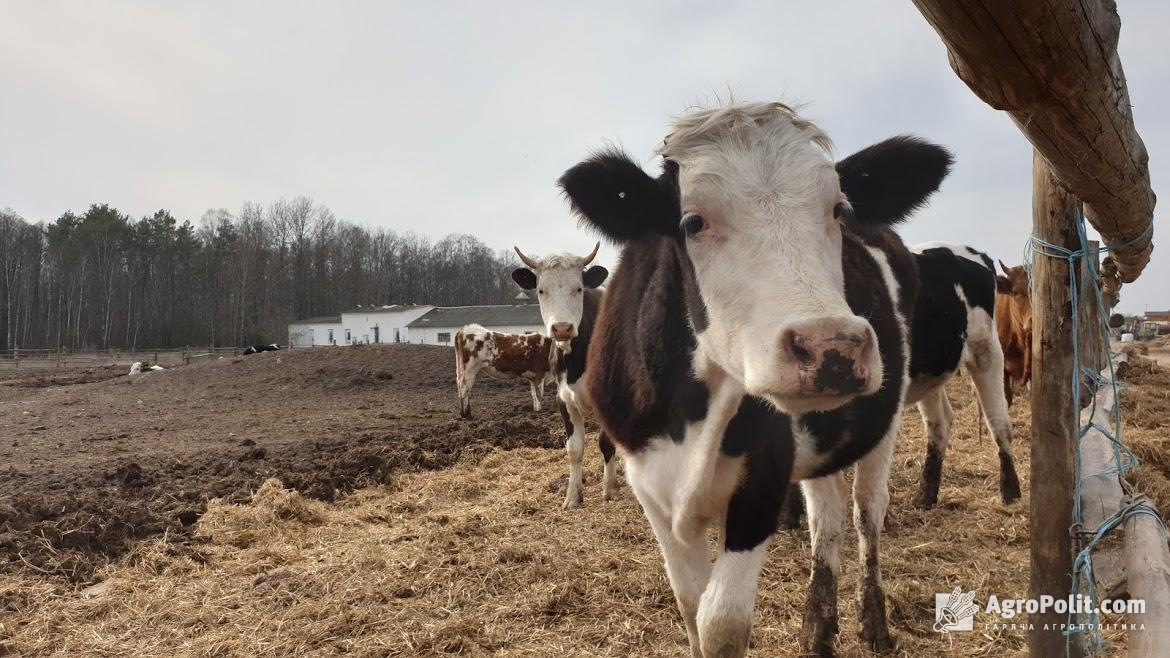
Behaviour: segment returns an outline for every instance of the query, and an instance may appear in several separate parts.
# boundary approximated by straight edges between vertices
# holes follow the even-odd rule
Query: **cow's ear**
[[[513,280],[524,290],[531,290],[537,288],[537,277],[535,273],[527,267],[520,267],[513,270],[511,275]]]
[[[583,272],[583,281],[585,286],[589,288],[596,288],[602,285],[605,281],[608,275],[608,270],[602,266],[594,265]]]
[[[896,224],[924,205],[950,171],[953,161],[952,155],[943,147],[909,136],[898,136],[870,146],[838,162],[836,168],[840,178],[841,189],[852,205],[855,217],[859,222],[885,225]]]
[[[599,152],[568,170],[557,182],[577,215],[613,242],[622,243],[652,235],[677,235],[680,215],[677,188],[671,168],[657,180],[647,174],[626,154],[618,150],[607,150]]]
[[[1012,293],[1014,287],[1010,279],[1001,275],[996,275],[996,290],[1001,293],[1008,294]]]

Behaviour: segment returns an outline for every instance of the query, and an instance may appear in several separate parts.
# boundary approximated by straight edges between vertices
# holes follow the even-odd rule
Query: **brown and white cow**
[[[1029,278],[1023,265],[1008,268],[1001,260],[998,262],[1004,274],[996,277],[997,290],[995,312],[997,331],[1004,355],[1004,371],[1003,384],[1008,406],[1013,402],[1013,387],[1023,387],[1030,381],[1032,352],[1032,328]]]
[[[457,332],[455,338],[456,360],[456,380],[461,417],[471,418],[471,391],[477,376],[480,372],[499,379],[527,379],[530,385],[534,411],[540,411],[545,384],[552,379],[553,341],[538,333],[520,335],[491,331],[477,324],[470,324]]]
[[[910,325],[917,285],[914,257],[891,229],[937,189],[952,163],[946,150],[910,137],[886,140],[833,165],[825,133],[779,103],[736,103],[679,117],[661,149],[664,173],[653,179],[623,152],[606,150],[571,168],[559,181],[575,210],[588,224],[624,248],[602,305],[589,355],[587,388],[600,422],[623,452],[628,479],[656,536],[695,657],[741,656],[747,651],[759,576],[790,482],[800,480],[807,496],[815,559],[800,640],[805,652],[832,655],[837,627],[837,580],[848,493],[843,470],[856,462],[853,495],[861,568],[858,587],[862,641],[875,650],[891,649],[877,548],[889,498],[887,482],[908,377]],[[722,546],[711,563],[706,528],[716,525]]]

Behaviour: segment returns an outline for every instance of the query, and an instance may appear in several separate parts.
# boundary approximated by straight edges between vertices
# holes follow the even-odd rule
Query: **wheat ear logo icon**
[[[947,603],[939,612],[939,617],[933,628],[937,632],[948,633],[956,627],[962,619],[973,616],[980,606],[971,604],[975,594],[974,590],[963,595],[961,587],[956,587],[950,595]]]

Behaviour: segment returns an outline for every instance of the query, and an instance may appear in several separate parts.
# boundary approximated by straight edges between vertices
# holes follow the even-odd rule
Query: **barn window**
[[[437,334],[437,342],[443,344],[449,344],[451,341],[451,334],[448,332],[441,332]]]
[[[334,333],[333,329],[328,329],[328,337],[327,342],[330,344],[334,344]]]
[[[350,329],[346,329],[345,332],[345,339],[346,343],[350,343],[351,341],[351,334]]]

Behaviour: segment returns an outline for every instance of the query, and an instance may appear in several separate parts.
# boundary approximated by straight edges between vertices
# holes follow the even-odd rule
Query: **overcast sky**
[[[779,99],[798,104],[834,138],[839,157],[896,133],[914,133],[946,145],[957,155],[957,166],[932,205],[902,230],[908,242],[940,240],[969,243],[1010,264],[1019,263],[1030,226],[1031,149],[1007,117],[983,105],[951,72],[943,44],[908,0],[829,2],[383,2],[59,3],[40,0],[0,6],[0,203],[33,220],[52,220],[64,211],[106,201],[137,217],[161,208],[196,222],[207,208],[238,209],[243,202],[308,195],[348,220],[439,237],[451,232],[473,232],[497,250],[519,243],[527,252],[588,251],[593,238],[576,227],[554,187],[555,178],[591,150],[610,141],[623,146],[649,166],[672,114],[730,91],[744,100]],[[1157,0],[1121,0],[1121,51],[1139,130],[1149,150],[1155,191],[1168,195],[1170,144],[1170,6]],[[1170,307],[1170,224],[1157,223],[1155,259],[1140,281],[1123,289],[1123,310]],[[605,248],[602,262],[611,262],[617,253]]]

